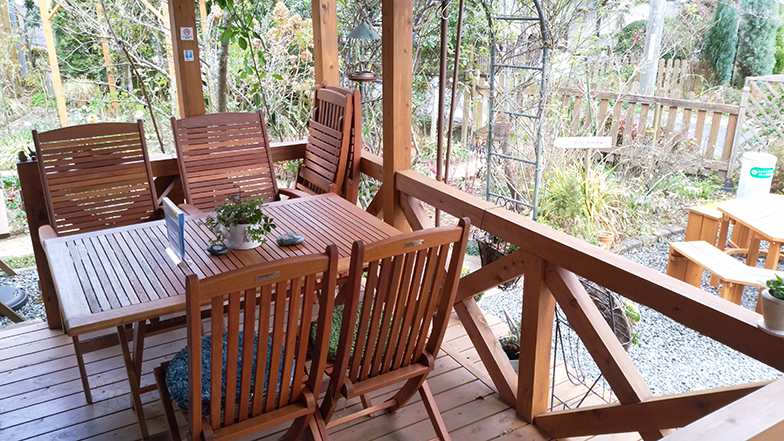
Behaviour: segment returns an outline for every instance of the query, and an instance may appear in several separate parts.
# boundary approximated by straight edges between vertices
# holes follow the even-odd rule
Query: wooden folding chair
[[[227,200],[229,196],[236,195],[241,191],[242,198],[260,198],[264,200],[278,200],[278,190],[263,112],[254,113],[221,113],[189,117],[181,119],[171,119],[180,172],[187,203],[199,210],[210,211]]]
[[[134,224],[155,219],[158,202],[146,146],[142,122],[135,123],[101,123],[66,127],[45,132],[32,131],[42,183],[48,209],[49,224],[40,228],[39,235],[42,242],[47,238]],[[81,341],[77,335],[72,338],[85,395],[88,403],[92,402],[91,392],[82,354],[117,344],[117,336],[112,335],[108,338],[95,341]]]
[[[187,415],[189,432],[192,439],[236,439],[288,421],[293,422],[284,439],[301,440],[307,431],[317,440],[327,433],[318,411],[316,400],[324,372],[334,300],[338,256],[336,245],[329,245],[324,254],[302,256],[254,265],[200,280],[195,274],[189,274],[186,280],[188,345],[169,362],[154,370],[163,402],[172,439],[179,440],[180,436],[171,400],[175,400]],[[306,374],[306,360],[314,301],[319,294],[318,328],[309,369]],[[202,307],[209,307],[207,323],[202,322]],[[202,336],[203,327],[211,330],[210,336]],[[224,320],[224,310],[229,312]]]
[[[353,103],[353,115],[351,121],[351,138],[349,142],[349,147],[346,165],[346,171],[342,193],[343,198],[353,203],[357,203],[360,180],[360,164],[362,152],[362,112],[360,91],[331,85],[325,85],[327,89],[339,92],[348,95],[352,95]]]
[[[444,336],[456,293],[468,238],[470,221],[464,217],[458,226],[422,230],[394,237],[369,245],[358,241],[354,243],[348,278],[348,291],[342,319],[338,351],[326,394],[320,408],[328,429],[384,409],[398,410],[418,391],[421,396],[439,439],[450,439],[426,380],[427,375],[434,369],[434,361]],[[350,399],[361,396],[365,410],[335,419],[336,408],[341,398]],[[406,381],[392,399],[374,406],[366,396],[370,392],[401,382]]]
[[[315,90],[313,117],[309,123],[309,134],[304,161],[297,174],[293,189],[280,189],[281,193],[293,196],[304,194],[321,194],[329,192],[336,193],[355,203],[359,176],[359,155],[361,148],[361,127],[355,124],[361,124],[359,91],[329,85],[325,82]],[[347,177],[352,179],[350,183],[346,182]],[[359,142],[360,150],[355,147]]]

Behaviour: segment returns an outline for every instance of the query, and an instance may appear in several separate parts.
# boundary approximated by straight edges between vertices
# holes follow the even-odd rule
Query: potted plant
[[[519,250],[518,246],[507,242],[500,238],[486,233],[484,237],[475,237],[479,251],[481,266],[483,267],[515,251]],[[518,277],[499,286],[502,290],[506,290],[515,286],[520,277]]]
[[[210,229],[216,237],[210,241],[213,245],[220,242],[233,249],[245,250],[254,248],[266,243],[266,236],[275,226],[271,218],[262,213],[263,201],[259,198],[251,198],[242,200],[240,196],[232,196],[225,202],[215,208],[214,213],[210,214],[201,224]]]
[[[778,275],[773,279],[766,281],[767,289],[764,289],[761,294],[761,308],[763,317],[759,322],[760,327],[764,330],[775,335],[784,337],[784,280]]]

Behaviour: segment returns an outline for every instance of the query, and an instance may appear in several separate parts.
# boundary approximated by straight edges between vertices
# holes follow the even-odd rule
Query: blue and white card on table
[[[169,198],[163,198],[163,207],[165,218],[165,222],[169,246],[166,251],[176,264],[185,259],[184,228],[185,225],[184,212],[177,207]]]

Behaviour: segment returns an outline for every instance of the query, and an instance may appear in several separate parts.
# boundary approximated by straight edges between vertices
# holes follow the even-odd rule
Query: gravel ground
[[[24,289],[28,296],[28,300],[21,308],[16,311],[20,316],[26,320],[31,320],[37,318],[46,320],[45,310],[38,285],[38,276],[37,271],[33,270],[20,271],[18,276],[8,276],[0,277],[0,286],[13,286],[19,288]],[[0,316],[0,328],[13,324],[13,322],[4,316]]]
[[[644,379],[656,396],[780,378],[782,373],[677,323],[654,310],[640,305],[641,320],[634,328],[641,346],[632,346],[628,353]],[[563,347],[566,353],[567,364],[582,371],[589,384],[599,375],[598,369],[572,331],[564,332]],[[505,292],[498,290],[484,296],[479,304],[484,311],[504,320],[504,307],[509,312],[521,310],[522,291],[519,287]],[[664,240],[660,239],[650,247],[635,249],[625,253],[624,257],[664,273],[666,269],[669,247]],[[752,287],[745,287],[741,306],[754,311],[759,289]],[[705,272],[701,289],[718,296],[718,289],[708,286],[709,278]],[[673,241],[683,241],[683,234],[669,237]],[[563,359],[563,352],[559,348],[557,357]],[[758,267],[764,267],[764,260],[759,260]],[[784,271],[784,265],[780,264],[779,269]]]

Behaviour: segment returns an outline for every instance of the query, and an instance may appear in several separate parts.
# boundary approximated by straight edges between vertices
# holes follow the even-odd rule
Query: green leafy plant
[[[212,244],[225,241],[228,237],[228,227],[248,224],[247,232],[251,239],[262,244],[266,243],[266,236],[275,226],[271,218],[262,212],[263,201],[259,198],[250,198],[242,200],[240,196],[232,196],[224,203],[216,207],[213,214],[209,215],[200,225],[204,225],[212,231],[216,238],[210,240]]]
[[[776,275],[777,276],[773,279],[766,281],[766,285],[770,294],[774,297],[779,299],[784,300],[784,280],[780,276]]]

